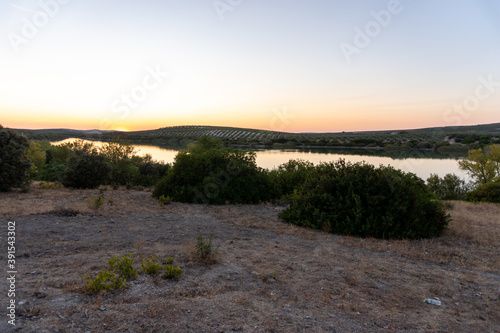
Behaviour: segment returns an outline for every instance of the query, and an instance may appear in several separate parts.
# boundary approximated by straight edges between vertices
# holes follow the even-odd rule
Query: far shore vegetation
[[[130,132],[104,131],[83,131],[59,129],[41,130],[15,130],[19,133],[26,135],[29,139],[40,140],[58,141],[70,138],[77,138],[110,142],[117,139],[140,144],[150,144],[175,148],[186,148],[188,144],[204,136],[220,139],[224,146],[233,146],[243,148],[270,148],[277,149],[282,148],[319,149],[363,149],[367,151],[386,151],[390,152],[419,151],[426,152],[433,151],[444,155],[457,156],[466,156],[469,150],[483,148],[489,145],[500,143],[500,123],[484,125],[443,127],[408,130],[374,131],[327,133],[293,133],[240,128],[209,126],[179,126],[162,128],[155,130],[150,130]]]

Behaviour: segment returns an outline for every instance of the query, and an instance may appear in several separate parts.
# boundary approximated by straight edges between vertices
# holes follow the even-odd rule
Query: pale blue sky
[[[224,0],[159,1],[103,0],[71,1],[43,0],[42,3],[57,4],[58,10],[53,13],[41,6],[39,1],[0,0],[0,123],[10,127],[41,128],[54,127],[143,129],[185,124],[223,125],[297,131],[330,131],[408,128],[500,122],[500,84],[466,112],[452,111],[454,104],[461,104],[475,93],[482,77],[500,83],[500,5],[499,1],[431,0],[372,1]],[[125,112],[114,109],[124,94],[130,94],[149,75],[148,68],[158,68],[170,74]],[[347,60],[341,48],[344,42],[355,47],[356,28],[363,30],[378,25],[379,30],[373,32],[368,46],[361,48]],[[377,23],[372,13],[387,12],[391,6],[397,9],[386,26]],[[34,36],[26,36],[26,24],[36,23],[37,14],[39,28]],[[223,4],[232,10],[219,15],[213,3]],[[287,114],[286,119],[276,126],[276,112]]]

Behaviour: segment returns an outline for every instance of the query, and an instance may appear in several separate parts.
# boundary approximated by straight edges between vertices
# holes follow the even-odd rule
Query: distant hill
[[[52,141],[57,140],[63,140],[69,138],[86,138],[90,135],[103,135],[112,133],[117,131],[113,131],[97,130],[98,129],[90,130],[84,130],[64,129],[61,128],[57,129],[40,129],[36,130],[26,129],[12,129],[17,132],[25,135],[29,138],[37,140],[44,140],[44,139]]]
[[[481,147],[494,143],[500,143],[500,123],[469,126],[459,126],[424,128],[420,129],[324,133],[292,133],[245,128],[197,125],[167,127],[151,130],[127,132],[112,131],[57,129],[29,130],[17,129],[17,131],[33,139],[62,140],[70,137],[109,141],[117,138],[136,142],[177,146],[184,146],[202,136],[208,136],[221,139],[226,145],[281,148],[312,148],[316,147],[329,148],[397,149],[444,150],[467,152],[468,149]]]

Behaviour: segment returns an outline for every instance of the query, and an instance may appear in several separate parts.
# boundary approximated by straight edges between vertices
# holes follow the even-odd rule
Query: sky
[[[58,128],[119,130],[140,130],[183,125],[229,126],[295,132],[328,132],[418,128],[440,126],[470,125],[500,122],[500,3],[496,0],[349,0],[150,0],[146,1],[118,0],[0,0],[0,125],[15,128]]]

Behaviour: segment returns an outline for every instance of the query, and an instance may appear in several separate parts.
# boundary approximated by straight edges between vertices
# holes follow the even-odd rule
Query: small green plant
[[[115,202],[116,201],[112,198],[109,198],[107,201],[108,204],[113,205]]]
[[[171,203],[172,199],[170,196],[166,196],[166,197],[163,195],[161,195],[158,200],[158,201],[161,207],[162,206],[167,205]]]
[[[214,235],[212,233],[206,241],[201,235],[197,237],[197,241],[195,249],[193,253],[194,258],[206,263],[210,263],[215,261],[215,257],[218,252],[219,245],[213,247],[213,239]]]
[[[163,264],[166,265],[170,265],[174,262],[174,258],[164,258],[162,261]]]
[[[108,261],[109,265],[109,269],[101,271],[95,278],[88,275],[84,275],[84,280],[87,281],[83,288],[83,292],[91,294],[98,293],[103,290],[111,290],[125,288],[127,279],[137,277],[138,273],[133,266],[134,261],[130,254],[121,256],[114,256]],[[151,275],[156,275],[160,273],[160,271],[165,270],[162,278],[169,279],[178,279],[183,273],[180,267],[175,267],[171,264],[174,262],[174,258],[164,258],[161,265],[155,256],[151,256],[148,258],[144,258],[142,261],[141,267],[144,273]]]
[[[100,272],[93,280],[91,276],[85,275],[83,279],[88,280],[84,288],[86,292],[91,293],[97,293],[103,290],[110,290],[117,289],[125,287],[126,283],[126,279],[122,277],[115,273],[108,270]]]
[[[61,187],[62,186],[58,183],[42,183],[37,187],[40,189],[56,189]]]
[[[158,259],[154,256],[150,256],[150,258],[145,258],[142,260],[141,267],[144,273],[151,275],[157,275],[162,268],[163,270],[163,266],[159,263],[158,264]]]
[[[121,257],[117,256],[110,258],[109,263],[110,269],[118,273],[122,277],[126,279],[136,277],[138,274],[136,270],[134,269],[133,264],[134,261],[130,254]]]
[[[96,210],[98,210],[101,206],[105,204],[105,200],[104,195],[102,192],[99,196],[97,196],[86,199],[87,205],[88,203],[89,208]]]
[[[170,265],[167,265],[164,267],[166,270],[163,276],[166,279],[178,279],[181,275],[183,273],[181,269],[179,267],[175,267]]]

